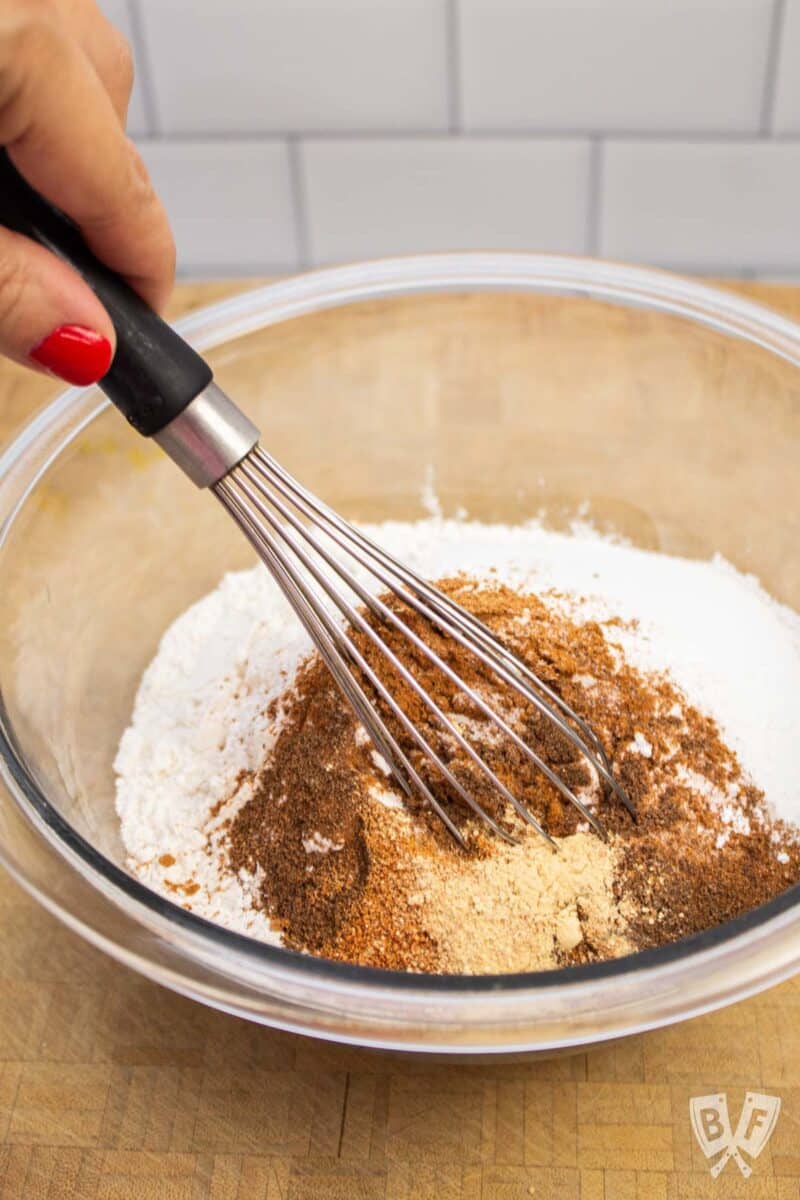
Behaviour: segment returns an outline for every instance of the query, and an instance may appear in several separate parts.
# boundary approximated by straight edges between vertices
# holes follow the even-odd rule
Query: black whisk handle
[[[117,346],[112,365],[98,385],[139,433],[149,436],[159,432],[186,408],[213,380],[209,365],[143,301],[121,277],[100,262],[88,247],[75,224],[28,185],[12,163],[4,149],[0,148],[0,224],[31,238],[70,264],[91,287],[110,315],[116,332]]]

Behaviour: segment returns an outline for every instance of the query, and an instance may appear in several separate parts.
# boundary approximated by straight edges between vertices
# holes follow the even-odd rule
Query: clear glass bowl
[[[423,515],[423,490],[432,483],[446,512],[511,523],[540,512],[556,526],[581,511],[646,547],[701,557],[719,550],[740,569],[754,572],[774,595],[800,609],[800,328],[735,296],[661,273],[595,261],[531,255],[464,254],[390,260],[319,272],[245,294],[181,321],[180,328],[208,355],[219,381],[260,422],[264,444],[347,517],[374,519]],[[156,448],[138,439],[96,390],[66,392],[31,424],[0,460],[0,733],[4,789],[0,789],[0,844],[5,865],[47,908],[96,945],[154,980],[213,1006],[283,1028],[365,1045],[435,1052],[486,1054],[572,1047],[668,1023],[735,1000],[784,979],[800,965],[800,887],[730,924],[669,947],[604,964],[517,976],[468,978],[410,976],[340,965],[272,948],[217,928],[146,889],[127,873],[115,818],[112,761],[142,671],[167,624],[227,571],[251,561],[245,540],[210,497],[198,494]]]

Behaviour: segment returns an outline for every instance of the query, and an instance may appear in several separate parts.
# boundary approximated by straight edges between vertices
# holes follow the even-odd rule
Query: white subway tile
[[[142,12],[161,131],[182,133],[443,129],[447,119],[447,78],[445,0],[142,0]]]
[[[774,130],[781,133],[800,133],[800,0],[786,0],[776,86],[774,118]]]
[[[476,248],[520,248],[576,252],[585,248],[589,144],[576,140],[514,140],[379,139],[373,140],[313,140],[302,145],[311,255],[316,262],[408,252]]]
[[[286,144],[278,142],[194,141],[190,142],[143,142],[138,146],[170,215],[177,243],[179,272],[190,273],[238,271],[244,273],[296,267],[298,258]]]
[[[773,0],[461,0],[460,36],[463,117],[466,128],[479,129],[756,132],[759,128]]]
[[[106,17],[125,37],[131,46],[134,55],[135,75],[134,85],[128,112],[128,131],[131,136],[140,136],[149,133],[148,122],[143,98],[142,83],[141,53],[136,41],[135,34],[132,24],[128,0],[100,0],[99,6]]]
[[[685,269],[710,270],[751,268],[755,270],[790,269],[800,263],[800,144],[757,142],[617,142],[608,143],[605,150],[600,230],[601,253],[609,256],[677,265]]]

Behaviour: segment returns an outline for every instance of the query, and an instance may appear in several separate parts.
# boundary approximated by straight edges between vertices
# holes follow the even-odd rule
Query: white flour
[[[636,630],[613,629],[632,665],[668,672],[692,703],[717,719],[725,739],[778,816],[800,824],[800,793],[795,774],[796,698],[800,693],[800,615],[774,602],[752,577],[741,575],[722,559],[700,562],[649,553],[605,540],[580,524],[572,537],[545,531],[535,523],[515,528],[433,518],[416,524],[388,523],[366,532],[422,574],[434,578],[459,572],[501,580],[523,591],[544,592],[552,588],[573,597],[564,603],[580,618],[639,620]],[[175,620],[141,682],[131,725],[122,738],[115,766],[118,775],[117,806],[131,868],[147,884],[214,921],[277,942],[264,916],[250,907],[250,895],[260,880],[234,878],[225,871],[220,844],[222,822],[248,798],[247,784],[237,790],[239,773],[258,771],[277,731],[265,712],[270,701],[282,693],[310,644],[264,567],[226,576],[217,589]],[[650,745],[637,735],[637,750],[647,756]],[[309,854],[327,851],[328,846],[308,845]],[[728,805],[731,826],[739,813]]]

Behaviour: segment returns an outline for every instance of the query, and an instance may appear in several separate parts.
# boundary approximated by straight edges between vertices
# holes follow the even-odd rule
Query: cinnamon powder
[[[685,936],[745,912],[800,880],[800,846],[794,831],[769,818],[763,794],[746,779],[713,720],[696,710],[667,677],[643,673],[627,664],[614,635],[620,622],[575,621],[558,594],[540,597],[459,577],[440,581],[438,586],[489,626],[595,729],[637,809],[637,821],[599,785],[595,772],[567,737],[466,651],[405,609],[402,617],[592,809],[610,834],[605,843],[506,735],[501,737],[482,711],[388,623],[379,634],[510,791],[559,843],[556,854],[493,788],[463,749],[362,632],[351,635],[361,652],[453,774],[518,843],[511,847],[487,831],[419,750],[382,700],[376,700],[383,717],[412,763],[468,840],[462,851],[421,799],[401,796],[320,659],[313,654],[301,668],[284,703],[277,743],[228,830],[229,866],[262,879],[258,901],[289,946],[334,959],[414,971],[477,972],[512,971],[606,958]]]

